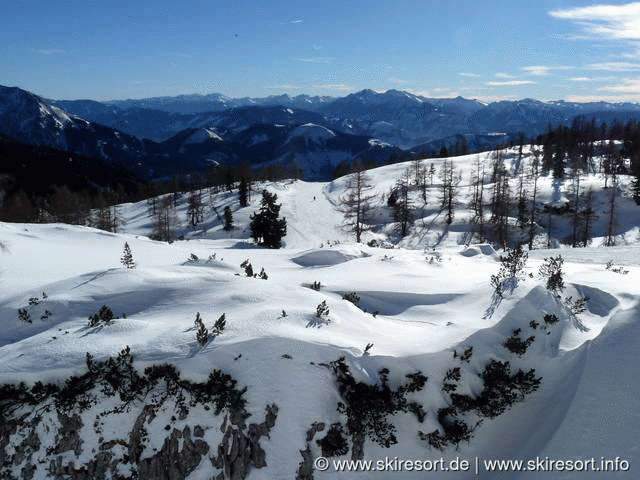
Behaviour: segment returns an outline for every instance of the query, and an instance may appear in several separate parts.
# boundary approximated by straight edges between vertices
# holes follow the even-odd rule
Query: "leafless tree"
[[[371,193],[372,187],[368,177],[361,167],[356,167],[356,171],[350,175],[347,181],[345,194],[341,199],[341,209],[345,217],[345,224],[348,229],[355,234],[357,243],[361,242],[361,237],[362,233],[371,229],[370,223],[371,219],[371,205],[375,195]]]

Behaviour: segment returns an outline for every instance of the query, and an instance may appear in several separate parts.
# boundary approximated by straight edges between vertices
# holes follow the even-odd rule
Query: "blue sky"
[[[395,88],[434,97],[461,96],[489,101],[507,99],[640,101],[640,3],[555,0],[525,1],[504,0],[390,1],[294,1],[259,0],[158,2],[128,1],[24,1],[0,0],[0,84],[20,87],[52,99],[92,98],[97,100],[217,92],[232,96],[264,96],[284,93],[341,96],[366,88],[382,91]]]

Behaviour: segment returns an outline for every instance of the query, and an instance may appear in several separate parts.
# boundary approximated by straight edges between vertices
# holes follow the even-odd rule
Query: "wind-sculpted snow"
[[[186,195],[178,194],[176,235],[185,238],[171,243],[148,240],[152,222],[145,202],[118,206],[124,233],[113,234],[75,226],[0,224],[0,387],[0,409],[7,420],[0,424],[0,455],[6,462],[1,478],[58,478],[75,474],[80,478],[108,478],[107,471],[147,478],[209,478],[235,470],[234,480],[288,478],[311,473],[314,479],[373,478],[373,474],[313,470],[312,461],[324,451],[340,453],[331,459],[345,460],[362,453],[364,460],[403,459],[532,459],[540,454],[561,460],[618,455],[640,466],[636,445],[639,335],[640,273],[632,234],[625,237],[630,244],[613,248],[533,249],[518,281],[505,288],[489,315],[482,317],[492,300],[491,276],[499,273],[501,252],[486,244],[461,242],[468,215],[454,217],[455,229],[442,230],[442,214],[425,209],[404,241],[394,235],[386,200],[377,199],[378,228],[357,245],[343,228],[340,204],[345,178],[325,185],[293,181],[253,185],[277,193],[288,224],[285,249],[263,249],[250,242],[248,218],[258,207],[259,195],[252,195],[250,206],[238,209],[235,192],[214,193],[210,200],[218,208],[233,207],[235,228],[226,232],[212,210],[195,229],[186,224]],[[243,394],[244,426],[227,410],[215,415],[215,404],[198,403],[183,411],[172,368],[179,373],[184,403],[199,397],[212,371]],[[550,291],[538,272],[545,258],[564,255],[564,290]],[[405,166],[394,165],[371,171],[377,196],[386,195]],[[124,365],[128,350],[137,376],[98,373],[87,359],[115,368]],[[446,479],[442,472],[375,472],[382,477]],[[56,405],[93,397],[86,410],[57,410]],[[116,378],[139,378],[143,389],[121,390]],[[119,263],[126,241],[137,267],[129,270]],[[497,478],[493,473],[458,472],[450,478]],[[116,318],[89,324],[105,305]],[[474,157],[453,159],[467,174]],[[96,384],[81,395],[57,396],[88,386],[90,377]],[[432,234],[442,237],[437,247],[420,241]],[[172,458],[178,466],[172,475],[160,473]],[[247,259],[256,274],[264,269],[266,278],[246,274]],[[166,364],[160,376],[144,370]],[[214,323],[224,315],[225,327],[214,332]],[[615,478],[635,478],[635,472],[622,472]],[[208,334],[198,336],[198,317]],[[540,198],[552,195],[549,182]],[[363,398],[367,408],[356,407]]]

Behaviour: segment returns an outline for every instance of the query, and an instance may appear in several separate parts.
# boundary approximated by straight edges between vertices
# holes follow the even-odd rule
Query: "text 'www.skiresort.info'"
[[[321,472],[331,469],[335,471],[388,472],[408,472],[412,471],[437,472],[474,472],[478,475],[484,472],[565,472],[570,471],[583,472],[627,472],[630,468],[629,462],[621,458],[609,459],[603,457],[580,460],[559,460],[546,457],[539,457],[529,460],[491,460],[481,459],[477,457],[471,461],[457,457],[448,461],[443,458],[428,460],[407,460],[387,457],[383,460],[330,460],[324,457],[318,457],[314,462],[314,467]]]

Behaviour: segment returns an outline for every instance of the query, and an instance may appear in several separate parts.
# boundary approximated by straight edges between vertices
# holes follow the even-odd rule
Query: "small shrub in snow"
[[[471,426],[464,421],[463,414],[471,412],[480,417],[493,418],[503,413],[515,403],[523,400],[526,396],[539,388],[541,378],[536,378],[534,368],[524,373],[521,369],[512,374],[509,362],[502,362],[493,359],[484,369],[480,376],[483,381],[483,389],[479,396],[474,397],[456,393],[451,393],[451,406],[439,409],[437,417],[440,428],[428,433],[418,432],[421,439],[427,442],[429,446],[439,450],[443,450],[452,445],[457,447],[461,442],[470,440],[476,427],[480,424],[480,421]],[[452,379],[458,376],[450,370]]]
[[[318,291],[320,291],[321,287],[321,283],[318,281],[314,281],[310,286],[311,289]]]
[[[373,343],[367,343],[363,352],[363,356],[366,356],[370,354],[371,353],[369,353],[371,349],[374,345]]]
[[[39,305],[41,301],[40,298],[36,297],[30,297],[28,300],[28,305],[31,306]]]
[[[32,322],[31,316],[27,308],[21,308],[19,309],[18,310],[18,318],[22,321],[29,323],[33,323]]]
[[[216,336],[220,335],[224,330],[226,326],[226,315],[224,312],[216,321],[213,326],[212,329],[212,334]]]
[[[535,340],[535,336],[531,336],[524,340],[520,337],[521,329],[517,329],[513,331],[512,336],[508,337],[502,344],[505,348],[511,352],[521,356],[525,354],[528,348],[533,342]]]
[[[473,351],[473,346],[470,346],[464,350],[462,354],[458,355],[457,351],[455,349],[453,354],[453,358],[459,358],[461,362],[471,363],[470,362],[470,361]]]
[[[453,445],[457,446],[464,441],[469,442],[473,435],[474,428],[470,426],[458,417],[458,413],[456,409],[452,407],[438,409],[437,418],[442,430],[435,430],[426,434],[420,431],[418,432],[419,438],[425,441],[433,448],[442,451],[448,446]]]
[[[520,369],[512,375],[509,361],[502,362],[497,360],[491,360],[480,376],[483,381],[483,389],[480,395],[474,399],[463,395],[452,394],[452,402],[462,410],[473,410],[479,415],[484,417],[493,418],[502,414],[515,403],[523,400],[529,394],[537,390],[541,381],[540,377],[536,378],[534,368],[524,372]]]
[[[240,264],[241,268],[243,268],[247,277],[254,277],[253,267],[252,266],[249,260],[250,259],[247,259]]]
[[[258,275],[258,279],[259,278],[266,280],[268,279],[268,276],[263,267]]]
[[[606,269],[615,273],[626,275],[630,272],[622,267],[623,266],[618,267],[614,267],[613,260],[609,260],[606,265]]]
[[[209,338],[209,334],[208,330],[205,326],[200,316],[199,312],[197,312],[194,324],[196,328],[196,337],[197,343],[201,346],[205,346],[208,342]]]
[[[45,320],[49,318],[52,314],[52,312],[48,310],[45,309],[44,313],[41,315],[40,319],[44,321]]]
[[[322,456],[326,458],[330,457],[346,455],[349,449],[348,441],[343,427],[341,423],[333,423],[330,427],[325,437],[315,442],[321,447]]]
[[[122,265],[127,269],[131,269],[135,268],[135,262],[133,259],[132,253],[130,248],[127,242],[125,242],[122,256],[120,260]]]
[[[538,321],[532,320],[529,323],[529,325],[531,328],[535,330],[539,325]]]
[[[573,317],[586,311],[587,309],[587,298],[582,297],[578,298],[574,301],[571,295],[564,299],[564,304],[567,309],[572,317]]]
[[[107,306],[103,305],[97,313],[89,316],[89,320],[88,327],[94,327],[102,325],[107,325],[111,323],[115,318],[115,317],[111,309]]]
[[[355,305],[357,305],[360,300],[360,297],[355,293],[357,292],[350,292],[343,295],[343,299],[348,301],[354,304]]]
[[[558,317],[554,314],[545,314],[543,318],[543,320],[545,324],[545,326],[550,326],[558,322],[559,321]]]
[[[283,308],[281,316],[283,318],[287,317],[287,314],[285,310]]]
[[[352,444],[352,459],[362,459],[364,454],[364,440],[368,438],[383,447],[387,448],[397,443],[396,428],[390,421],[389,417],[400,412],[409,412],[415,414],[419,421],[423,421],[426,414],[420,404],[406,400],[407,395],[423,389],[428,378],[419,372],[406,375],[408,382],[393,390],[388,386],[388,378],[389,370],[384,368],[379,371],[379,383],[371,384],[356,381],[351,374],[343,356],[342,357],[330,364],[336,376],[340,395],[342,400],[338,403],[338,412],[346,416],[346,432],[351,436]]]
[[[187,261],[191,263],[194,263],[198,261],[199,259],[199,257],[193,253],[190,253],[189,257]]]
[[[432,254],[427,256],[425,259],[429,264],[434,264],[443,262],[442,261],[442,255],[438,252],[433,252]]]
[[[321,318],[326,317],[328,316],[330,312],[329,308],[326,303],[326,300],[323,300],[316,308],[316,317]]]
[[[442,387],[442,392],[449,393],[457,390],[458,385],[457,384],[461,378],[461,371],[460,367],[455,367],[450,369],[446,372]]]
[[[546,289],[557,296],[565,289],[562,267],[564,261],[561,255],[556,256],[558,257],[553,257],[545,258],[543,263],[540,267],[539,272],[539,276],[546,280]]]
[[[496,295],[502,299],[504,292],[505,283],[510,283],[510,289],[513,290],[517,285],[518,281],[524,278],[524,268],[528,259],[528,255],[519,244],[515,249],[507,249],[506,255],[500,257],[501,265],[498,273],[491,276],[491,284]]]

